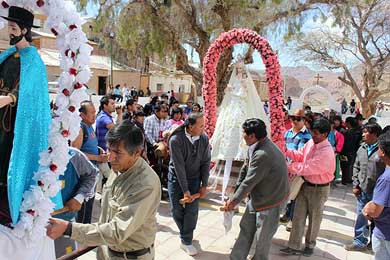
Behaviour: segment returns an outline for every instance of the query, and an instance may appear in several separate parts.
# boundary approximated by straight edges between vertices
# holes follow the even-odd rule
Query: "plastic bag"
[[[231,230],[232,226],[232,220],[234,215],[234,211],[224,211],[223,214],[223,223],[225,230],[225,234],[226,234]]]

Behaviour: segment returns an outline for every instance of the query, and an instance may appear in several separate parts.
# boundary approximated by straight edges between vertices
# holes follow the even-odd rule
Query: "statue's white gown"
[[[246,73],[248,77],[243,79],[241,75],[235,75],[236,68],[234,68],[232,75],[229,81],[229,86],[225,91],[225,95],[220,107],[215,130],[210,142],[211,146],[211,161],[217,163],[221,160],[225,160],[225,165],[223,173],[222,194],[222,200],[225,199],[225,192],[228,185],[233,161],[242,161],[246,159],[248,147],[242,136],[242,125],[246,119],[253,118],[258,118],[264,121],[267,127],[267,133],[270,134],[269,120],[265,112],[260,98],[257,93],[255,86],[248,71]],[[216,166],[211,173],[215,178],[215,182],[212,186],[216,187],[219,178],[220,172],[216,172]],[[244,65],[240,66],[246,70]]]
[[[241,161],[245,159],[248,148],[242,136],[242,125],[246,119],[253,118],[258,118],[264,121],[267,126],[267,131],[270,135],[269,120],[263,109],[263,103],[258,95],[253,82],[248,72],[248,78],[244,79],[239,79],[233,74],[229,82],[230,87],[226,91],[223,101],[220,106],[215,131],[210,141],[212,149],[211,154],[211,160],[215,162],[219,160],[239,160]]]

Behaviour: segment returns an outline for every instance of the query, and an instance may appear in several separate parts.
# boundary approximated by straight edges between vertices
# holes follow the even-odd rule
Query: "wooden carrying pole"
[[[73,251],[70,253],[62,256],[56,259],[59,260],[68,260],[75,259],[96,248],[96,246],[88,246],[90,247],[85,247],[79,248],[74,251]]]

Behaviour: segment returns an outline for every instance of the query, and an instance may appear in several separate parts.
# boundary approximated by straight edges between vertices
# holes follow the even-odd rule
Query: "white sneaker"
[[[196,248],[191,244],[192,245],[186,245],[182,243],[180,247],[182,247],[180,248],[188,254],[188,255],[193,256],[198,254],[198,252]]]

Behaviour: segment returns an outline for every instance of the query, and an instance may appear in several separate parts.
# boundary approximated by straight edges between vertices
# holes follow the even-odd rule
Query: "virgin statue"
[[[247,155],[248,148],[242,136],[242,125],[247,118],[259,118],[265,122],[269,132],[269,120],[263,109],[263,104],[258,94],[255,86],[250,74],[241,60],[234,64],[233,71],[227,87],[225,93],[223,100],[220,106],[215,131],[210,141],[212,149],[211,152],[211,160],[217,164],[223,160],[225,161],[222,190],[222,198],[224,199],[230,176],[233,161],[244,161]]]

